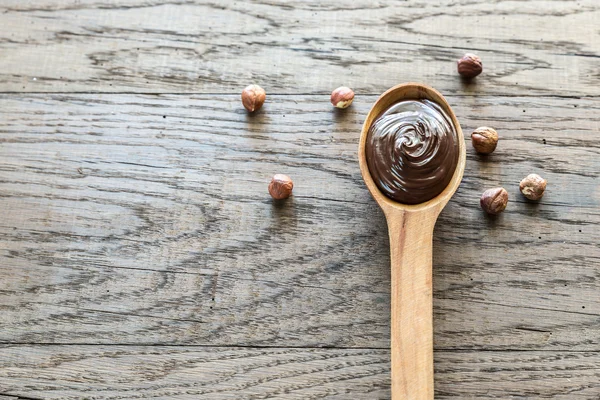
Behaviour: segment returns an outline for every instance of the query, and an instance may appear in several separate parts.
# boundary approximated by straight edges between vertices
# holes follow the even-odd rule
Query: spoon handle
[[[387,217],[390,242],[391,268],[391,352],[392,374],[392,400],[430,400],[434,399],[433,360],[432,286],[432,236],[437,214],[425,212],[398,212]]]

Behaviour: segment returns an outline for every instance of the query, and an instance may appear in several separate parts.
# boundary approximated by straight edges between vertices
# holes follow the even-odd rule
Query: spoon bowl
[[[392,400],[432,400],[434,395],[433,376],[433,325],[432,282],[432,242],[434,226],[438,216],[457,189],[462,179],[466,160],[466,152],[463,134],[459,122],[445,98],[433,88],[419,83],[405,83],[394,87],[383,93],[373,106],[367,116],[362,129],[358,153],[360,167],[363,178],[370,193],[382,209],[387,220],[390,243],[391,273],[391,326]],[[426,100],[436,103],[450,118],[457,132],[458,162],[448,185],[434,198],[419,204],[403,204],[391,199],[381,192],[372,177],[367,162],[366,144],[369,130],[376,118],[393,104],[406,100]]]
[[[381,95],[369,112],[363,126],[360,139],[358,155],[360,168],[363,178],[372,196],[384,211],[393,210],[414,212],[420,210],[439,207],[443,208],[457,189],[462,179],[466,160],[466,153],[463,133],[457,118],[445,98],[436,90],[426,85],[418,83],[404,83],[391,88]],[[439,105],[451,119],[457,131],[459,151],[459,160],[450,183],[439,195],[432,199],[423,203],[410,205],[397,202],[389,198],[380,191],[370,174],[367,163],[366,152],[366,143],[369,129],[376,118],[384,111],[392,105],[402,100],[424,100],[424,99],[432,101]]]

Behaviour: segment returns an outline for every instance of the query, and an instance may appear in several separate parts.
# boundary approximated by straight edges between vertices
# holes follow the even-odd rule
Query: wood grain
[[[490,125],[500,132],[499,148],[489,158],[476,155],[467,142],[468,158],[463,184],[439,218],[433,237],[433,284],[436,399],[600,399],[600,300],[600,174],[599,115],[600,4],[595,0],[561,1],[478,1],[474,0],[341,2],[330,0],[284,1],[186,0],[3,0],[0,5],[0,250],[0,400],[57,399],[349,399],[390,399],[390,264],[386,223],[361,179],[355,152],[363,119],[379,93],[402,81],[425,81],[446,95],[467,136],[477,126]],[[478,208],[478,197],[485,188],[504,185],[511,197],[506,213],[490,220]],[[518,193],[518,182],[528,173],[538,173],[549,180],[547,193],[539,205],[527,201]],[[267,90],[267,102],[259,114],[249,117],[238,100],[242,87],[257,82]],[[294,196],[283,204],[273,204],[266,191],[271,174],[286,173],[295,180]],[[470,84],[457,78],[455,60],[469,50],[483,58],[484,73]],[[331,109],[328,93],[337,86],[350,85],[357,93],[353,107],[341,112]]]
[[[142,398],[173,399],[300,399],[304,400],[325,399],[343,400],[350,397],[360,400],[389,399],[389,354],[387,350],[361,349],[296,349],[214,348],[175,346],[3,346],[0,361],[0,387],[3,393],[38,399],[72,399],[91,398],[104,400]],[[436,399],[520,399],[525,398],[570,400],[575,399],[597,399],[600,391],[600,355],[596,352],[436,352]]]
[[[597,22],[600,18],[600,4],[595,0],[563,1],[403,1],[385,0],[347,4],[334,0],[312,0],[295,3],[279,0],[245,2],[232,0],[159,1],[151,0],[78,1],[66,0],[4,0],[0,6],[0,72],[0,92],[66,92],[239,93],[248,83],[259,83],[270,93],[326,93],[343,84],[354,88],[358,94],[378,94],[397,83],[409,81],[425,82],[446,93],[476,95],[522,95],[581,96],[600,95],[598,64],[600,45]],[[484,72],[473,85],[462,82],[456,72],[456,60],[467,51],[475,52],[483,58]]]
[[[432,261],[433,229],[438,215],[451,194],[435,201],[438,205],[427,210],[410,211],[399,208],[384,208],[387,220],[390,241],[391,297],[390,303],[391,315],[390,321],[391,329],[390,339],[391,349],[391,400],[434,400],[433,314]]]
[[[64,343],[307,346],[387,348],[389,344],[389,251],[385,221],[361,179],[355,151],[363,118],[376,97],[358,96],[353,107],[341,113],[331,109],[327,96],[272,96],[259,114],[251,118],[243,111],[237,95],[0,95],[0,208],[2,212],[0,262],[0,340],[5,343]],[[600,204],[597,128],[600,113],[595,99],[482,97],[476,100],[448,97],[466,133],[480,125],[494,125],[501,137],[497,152],[483,159],[469,148],[464,182],[439,218],[434,235],[434,328],[436,349],[600,350],[598,277]],[[507,211],[497,219],[487,219],[478,208],[479,195],[486,187],[504,185],[511,195]],[[532,171],[549,179],[548,191],[540,205],[528,203],[518,193],[518,181]],[[295,180],[294,196],[282,205],[272,204],[267,192],[269,177],[281,171]]]

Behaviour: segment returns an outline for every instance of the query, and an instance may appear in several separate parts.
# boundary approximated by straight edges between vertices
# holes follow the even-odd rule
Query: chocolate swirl
[[[459,156],[459,149],[457,131],[451,119],[438,104],[428,100],[408,100],[394,104],[377,117],[369,129],[366,144],[366,159],[371,176],[379,188],[387,197],[404,204],[417,204],[425,202],[437,196],[444,190],[451,180],[457,165]]]

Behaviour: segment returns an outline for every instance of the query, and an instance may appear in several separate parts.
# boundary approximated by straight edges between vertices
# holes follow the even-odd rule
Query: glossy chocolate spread
[[[440,194],[448,185],[457,166],[459,155],[458,135],[451,119],[439,105],[429,100],[405,100],[392,105],[375,119],[369,130],[366,142],[366,159],[371,176],[379,188],[387,197],[404,204],[418,204],[428,201]]]

